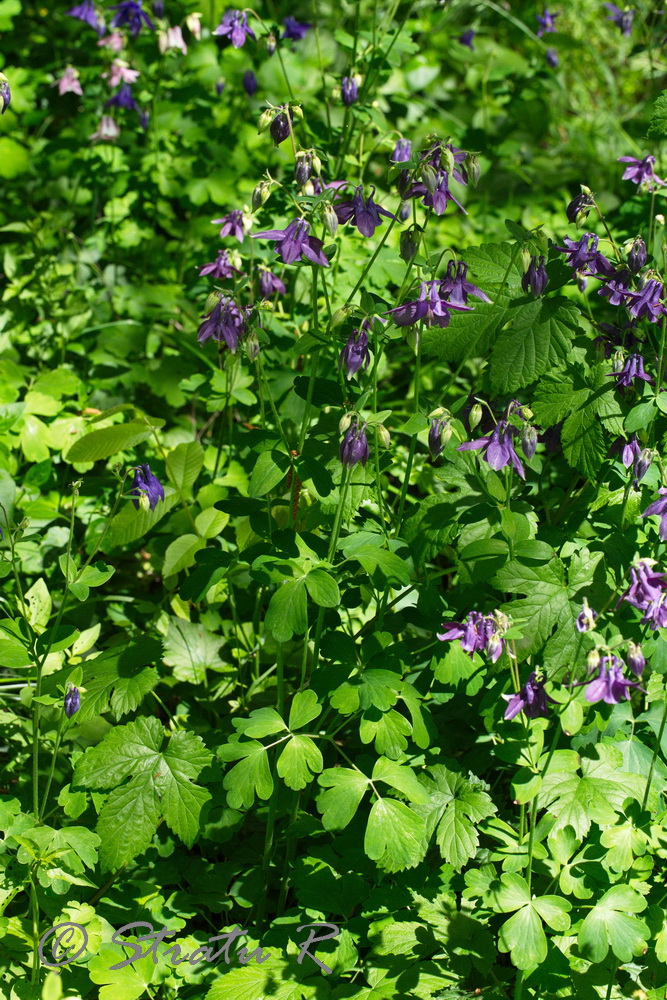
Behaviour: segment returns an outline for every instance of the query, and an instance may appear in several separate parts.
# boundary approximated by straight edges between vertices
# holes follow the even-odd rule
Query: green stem
[[[410,478],[417,442],[417,436],[413,434],[411,439],[404,481],[402,487],[396,521],[396,536],[399,535],[401,529],[405,504],[409,487]],[[420,384],[421,354],[421,348],[422,338],[420,329],[418,335],[414,382],[414,403],[413,412],[417,415],[419,408]]]
[[[63,708],[60,716],[49,774],[38,818],[38,822],[42,822],[52,782],[54,775],[57,757],[59,751],[62,736],[63,724],[67,719]]]
[[[328,562],[332,563],[335,553],[343,518],[344,505],[351,474],[351,469],[343,467],[342,481],[340,487],[339,499],[329,544],[328,557]],[[324,607],[319,607],[314,640],[311,673],[318,668],[321,637],[324,619]]]
[[[667,697],[666,699],[656,744],[653,753],[646,782],[646,786],[642,802],[642,810],[646,808],[658,752],[661,747],[661,743],[667,721]]]

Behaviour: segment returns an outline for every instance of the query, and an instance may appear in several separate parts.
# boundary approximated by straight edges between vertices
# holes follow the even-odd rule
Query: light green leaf
[[[193,534],[186,534],[178,537],[172,541],[166,550],[162,572],[164,577],[168,577],[192,566],[196,555],[206,544],[205,540]]]
[[[227,802],[231,809],[249,809],[254,803],[255,795],[262,799],[267,799],[271,796],[274,785],[269,766],[267,749],[260,743],[253,740],[240,744],[227,744],[217,751],[222,760],[240,759],[238,763],[225,774],[223,786],[227,791]]]
[[[384,754],[393,759],[398,759],[408,746],[407,737],[411,734],[412,728],[410,722],[396,710],[392,709],[383,713],[375,708],[371,708],[364,712],[359,731],[361,742],[366,744],[375,741],[375,748],[379,754]]]
[[[106,428],[90,431],[74,441],[64,454],[65,460],[72,463],[86,463],[108,458],[120,451],[126,451],[148,439],[153,432],[153,428],[147,423],[143,421],[133,421],[125,424],[116,424]]]
[[[92,982],[100,986],[99,1000],[137,1000],[141,997],[148,996],[147,988],[160,979],[159,968],[154,962],[150,954],[121,969],[110,968],[126,960],[129,954],[120,947],[115,948],[110,945],[105,945],[98,954],[92,957],[88,965],[88,973]]]
[[[415,866],[423,859],[424,821],[420,816],[403,802],[383,798],[375,801],[370,811],[364,842],[365,853],[382,869],[389,872],[398,872]]]
[[[473,781],[458,773],[449,771],[442,764],[429,768],[429,774],[422,776],[421,781],[428,793],[429,800],[426,805],[417,805],[414,810],[424,817],[426,843],[434,834],[443,858],[458,871],[476,854],[479,842],[479,822],[496,812],[496,807],[479,780]]]
[[[264,452],[260,454],[253,469],[248,489],[249,496],[256,498],[265,496],[269,493],[284,480],[290,466],[289,457],[275,449],[269,452]]]
[[[314,569],[309,572],[305,581],[308,593],[312,600],[320,607],[338,607],[340,603],[340,592],[337,583],[333,577],[322,569]]]
[[[295,693],[290,709],[288,727],[291,732],[307,725],[321,714],[322,708],[318,702],[317,695],[311,688]]]
[[[304,633],[308,625],[305,577],[297,579],[287,579],[272,595],[265,617],[265,627],[278,642],[287,642],[295,634],[299,635]]]
[[[644,952],[648,945],[649,930],[644,920],[632,915],[641,912],[646,908],[647,902],[639,893],[628,885],[618,884],[613,886],[600,898],[584,920],[578,933],[578,943],[581,954],[587,961],[599,963],[605,960],[610,946],[613,953],[621,963],[627,963]]]
[[[164,663],[173,668],[174,675],[178,680],[198,684],[205,683],[207,669],[216,669],[222,665],[218,653],[222,640],[221,636],[208,631],[203,625],[186,621],[174,616],[170,622],[165,644]]]
[[[510,953],[512,962],[517,968],[524,970],[540,964],[547,958],[547,940],[539,916],[532,906],[526,905],[507,920],[500,928],[498,942],[499,950]]]
[[[380,757],[376,762],[373,771],[372,778],[374,782],[382,781],[406,795],[411,802],[424,804],[429,802],[431,796],[425,787],[419,780],[415,772],[409,766],[397,763],[384,757]]]
[[[345,828],[353,818],[369,785],[369,779],[359,771],[343,767],[324,769],[318,780],[319,784],[328,789],[318,797],[317,804],[322,816],[323,827],[327,830],[340,830]]]
[[[240,732],[252,738],[260,738],[284,731],[287,727],[281,716],[273,709],[269,707],[253,710],[247,719],[232,719],[233,726]]]
[[[311,738],[301,735],[297,735],[290,738],[285,745],[277,761],[277,772],[288,787],[297,790],[304,788],[311,780],[314,774],[321,772],[323,767],[323,760],[321,752]]]
[[[197,440],[180,444],[168,454],[166,461],[167,476],[184,495],[188,495],[197,479],[203,466],[204,458],[204,449]]]

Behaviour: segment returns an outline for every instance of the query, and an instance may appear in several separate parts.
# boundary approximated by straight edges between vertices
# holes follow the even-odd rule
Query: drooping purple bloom
[[[137,36],[144,25],[153,31],[156,27],[142,8],[143,0],[121,0],[121,2],[110,8],[117,11],[111,23],[112,28],[117,28],[127,25],[129,30],[133,37]]]
[[[611,14],[607,19],[613,22],[621,31],[624,36],[629,37],[631,34],[633,21],[635,13],[634,9],[628,9],[622,10],[613,3],[609,2],[604,2],[603,4]]]
[[[433,208],[433,211],[436,216],[444,215],[448,202],[453,201],[464,214],[468,214],[465,208],[451,192],[449,188],[449,175],[446,171],[442,170],[437,173],[437,183],[434,191],[430,192],[425,187],[425,193],[422,200],[423,206]]]
[[[224,37],[230,42],[234,48],[239,49],[244,45],[248,36],[255,41],[256,37],[252,29],[248,25],[246,12],[240,10],[228,9],[221,19],[221,23],[214,29],[213,35]]]
[[[229,260],[229,254],[226,249],[222,249],[218,253],[215,261],[204,265],[199,272],[200,276],[210,275],[215,278],[222,280],[230,278],[235,274],[241,273],[238,269],[232,266]]]
[[[64,712],[69,720],[80,708],[80,692],[76,686],[72,686],[65,695],[64,700]]]
[[[582,609],[576,620],[576,629],[581,633],[587,632],[594,629],[596,620],[599,617],[598,612],[590,607],[585,597],[582,604]]]
[[[365,423],[354,423],[349,427],[344,436],[340,446],[340,460],[343,465],[351,468],[360,462],[364,467],[369,457],[369,448],[365,430],[367,424]]]
[[[628,648],[627,655],[627,664],[636,676],[641,678],[646,664],[646,661],[640,645],[630,641]]]
[[[627,470],[634,463],[641,453],[641,448],[637,439],[636,434],[633,434],[630,439],[623,443],[621,458],[622,463]]]
[[[553,702],[552,698],[546,694],[544,687],[545,679],[538,676],[536,672],[532,672],[519,692],[511,696],[502,695],[508,702],[507,708],[503,718],[508,721],[512,719],[522,711],[530,718],[544,717],[548,716],[548,702]]]
[[[500,420],[490,435],[484,436],[474,441],[464,443],[456,449],[460,451],[484,449],[483,459],[488,463],[493,470],[497,471],[511,463],[521,478],[525,480],[525,473],[524,468],[514,448],[513,438],[517,431],[515,427],[504,420]]]
[[[147,506],[150,510],[154,510],[158,502],[165,500],[164,488],[158,479],[152,472],[148,464],[142,464],[136,468],[130,492],[132,502],[136,509]]]
[[[255,73],[251,70],[247,70],[244,74],[242,81],[243,88],[248,96],[252,97],[256,93],[258,85]]]
[[[302,39],[312,27],[311,23],[299,22],[292,16],[286,16],[283,21],[284,26],[283,39],[289,39],[294,41],[298,41]]]
[[[663,284],[655,279],[649,279],[640,292],[629,292],[627,297],[630,301],[629,308],[631,315],[638,319],[647,316],[651,322],[657,322],[667,311],[661,300],[663,293]]]
[[[613,654],[610,656],[601,656],[598,677],[569,685],[569,687],[588,686],[585,694],[586,700],[591,704],[601,701],[611,705],[619,704],[622,700],[630,700],[630,688],[637,688],[643,690],[637,682],[628,681],[623,675],[623,662]]]
[[[566,215],[569,221],[574,224],[587,217],[594,203],[592,196],[590,194],[582,192],[573,199],[568,205],[566,209]]]
[[[93,0],[85,0],[82,3],[72,8],[66,12],[67,15],[80,20],[92,27],[100,36],[105,30],[104,22],[97,16]]]
[[[444,448],[444,435],[446,430],[449,426],[449,421],[446,417],[432,418],[428,436],[428,445],[431,458],[434,460],[441,454]]]
[[[630,300],[631,291],[629,287],[630,275],[629,271],[624,269],[617,272],[613,277],[608,279],[603,287],[599,290],[599,294],[607,298],[610,305],[617,306],[622,306],[627,304]]]
[[[653,461],[654,453],[651,449],[645,448],[640,453],[635,462],[633,471],[634,477],[634,485],[637,486],[647,473]]]
[[[229,235],[233,235],[241,244],[244,239],[244,231],[243,212],[240,210],[233,210],[225,216],[215,220],[212,220],[212,224],[222,224],[222,228],[220,232],[220,237],[223,238]]]
[[[291,112],[287,113],[281,110],[273,119],[269,128],[270,134],[276,146],[277,146],[289,137],[291,129],[293,126],[293,120]]]
[[[394,150],[389,160],[394,163],[402,162],[406,162],[410,160],[412,151],[412,144],[410,140],[402,138],[397,141]]]
[[[395,215],[375,204],[373,197],[376,187],[371,186],[371,191],[368,197],[364,199],[362,185],[356,187],[352,200],[346,200],[333,205],[334,210],[340,223],[350,222],[359,229],[360,233],[367,237],[372,237],[377,227],[381,225],[381,216],[394,219]]]
[[[648,155],[641,160],[628,156],[618,158],[618,162],[623,162],[628,164],[623,174],[622,179],[627,179],[638,185],[645,184],[648,190],[652,191],[655,185],[661,186],[667,183],[656,175],[653,168],[656,161],[656,157]]]
[[[370,354],[368,346],[368,336],[364,329],[359,330],[353,330],[341,351],[338,364],[338,370],[344,368],[349,381],[363,366],[366,370],[370,362]]]
[[[442,633],[437,634],[437,638],[442,641],[451,641],[459,639],[461,648],[472,657],[475,652],[489,651],[491,645],[491,654],[494,663],[498,658],[504,647],[504,640],[498,635],[496,621],[492,615],[485,615],[476,611],[470,611],[464,623],[451,622],[444,625]],[[500,646],[496,643],[491,644],[494,638],[499,638]]]
[[[442,280],[433,280],[421,282],[420,297],[416,300],[407,302],[386,312],[384,315],[392,315],[394,323],[398,326],[404,326],[413,325],[421,320],[427,326],[435,325],[443,328],[449,325],[451,315],[450,310],[471,311],[471,307],[454,303],[444,297],[441,290]]]
[[[632,354],[627,357],[624,367],[621,371],[608,373],[606,377],[613,377],[617,378],[617,386],[627,388],[631,387],[634,379],[637,379],[652,383],[653,379],[645,373],[643,357],[639,354]]]
[[[643,239],[637,237],[634,241],[627,255],[627,263],[630,270],[634,275],[640,272],[647,262],[647,249]]]
[[[461,261],[456,264],[453,260],[449,260],[446,275],[440,282],[440,292],[442,297],[447,299],[449,303],[454,305],[465,306],[470,295],[488,303],[492,300],[478,287],[467,280],[468,265]],[[456,273],[453,272],[456,266]]]
[[[278,294],[282,295],[286,294],[286,286],[282,280],[271,272],[268,268],[261,268],[259,278],[260,291],[263,298],[270,298],[273,294]]]
[[[631,586],[622,594],[617,603],[617,608],[624,599],[632,606],[640,610],[645,610],[650,606],[662,600],[667,589],[667,583],[664,579],[665,573],[653,569],[654,561],[645,559],[630,568]]]
[[[547,49],[546,55],[546,59],[550,67],[554,69],[557,69],[559,65],[559,59],[557,51],[552,47]]]
[[[11,91],[9,83],[3,74],[0,74],[0,99],[2,106],[0,110],[0,114],[3,115],[10,106],[11,100]]]
[[[458,39],[459,43],[468,47],[472,50],[474,50],[473,42],[476,32],[472,29],[467,29]]]
[[[251,309],[239,307],[234,300],[223,295],[216,304],[211,312],[204,319],[198,330],[198,342],[203,343],[210,338],[218,342],[224,342],[232,353],[236,352],[239,341],[247,329],[247,320]]]
[[[309,235],[310,231],[310,224],[304,219],[295,219],[283,230],[270,230],[259,233],[253,234],[253,238],[265,238],[275,241],[276,252],[282,261],[287,264],[296,262],[301,259],[323,266],[329,266],[329,262],[322,251],[323,244],[321,240]]]
[[[652,502],[641,515],[643,517],[658,515],[661,519],[659,527],[659,537],[661,541],[667,541],[667,488],[660,488],[658,491],[660,498]]]
[[[555,19],[559,16],[559,13],[551,13],[545,8],[542,15],[537,14],[536,16],[539,26],[536,36],[541,37],[545,33],[555,32],[556,30]]]
[[[358,99],[358,89],[356,81],[353,77],[343,77],[341,83],[341,97],[344,105],[348,107],[355,103]]]
[[[545,290],[548,284],[548,277],[545,265],[545,258],[542,254],[537,262],[537,255],[532,255],[528,268],[522,277],[521,285],[523,289],[527,294],[530,290],[534,297],[539,297]]]
[[[584,233],[578,241],[564,238],[565,247],[555,247],[555,249],[566,254],[568,263],[575,271],[594,276],[598,275],[613,278],[616,272],[612,264],[601,252],[597,251],[599,239],[596,235],[589,233]]]
[[[115,94],[105,103],[104,107],[116,107],[139,112],[139,106],[132,95],[131,85],[125,82],[123,82]]]

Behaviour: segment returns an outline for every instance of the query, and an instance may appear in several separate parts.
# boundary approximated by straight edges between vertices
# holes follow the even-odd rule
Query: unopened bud
[[[312,166],[314,173],[318,176],[321,174],[322,166],[321,160],[317,153],[313,151],[312,156]]]
[[[351,425],[353,421],[353,413],[347,413],[339,420],[339,431],[342,435],[348,430]]]
[[[308,152],[300,151],[296,155],[294,170],[295,179],[299,185],[304,186],[310,177],[312,170],[312,154]]]
[[[345,305],[335,310],[331,319],[330,328],[333,329],[339,326],[345,322],[353,312],[354,308],[349,305]]]
[[[253,361],[257,358],[260,352],[260,345],[259,340],[255,331],[251,330],[245,339],[244,346],[248,360]]]
[[[290,105],[291,115],[293,119],[303,120],[304,116],[303,110],[301,105]]]
[[[521,257],[523,270],[524,274],[527,274],[533,260],[534,256],[530,252],[528,248],[522,246],[521,253]]]
[[[435,409],[428,414],[428,420],[437,419],[449,414],[449,411],[444,407],[440,406]]]
[[[389,448],[391,440],[389,431],[387,429],[383,424],[379,424],[376,428],[377,434],[380,441],[384,447]]]
[[[265,180],[261,180],[253,190],[251,202],[253,211],[256,211],[265,204],[270,196],[271,190],[271,184]]]
[[[480,178],[481,170],[478,158],[476,154],[468,153],[465,163],[465,167],[470,181],[474,187],[476,187]]]
[[[338,218],[331,204],[326,204],[322,209],[321,218],[326,231],[333,237],[336,233],[339,225]]]
[[[577,275],[577,284],[579,291],[583,294],[587,287],[588,283],[588,276],[578,272]]]
[[[204,308],[204,313],[209,314],[215,308],[219,301],[220,297],[219,293],[215,292],[211,292],[207,297]]]
[[[619,350],[614,353],[612,360],[612,369],[614,373],[618,373],[622,371],[625,365],[625,356],[623,351]]]
[[[266,49],[269,56],[272,56],[276,50],[277,46],[277,41],[275,35],[269,34],[266,41]]]
[[[535,453],[537,444],[537,432],[534,426],[529,425],[524,428],[522,439],[522,449],[526,458],[530,461],[533,457]]]
[[[665,226],[665,216],[662,214],[656,214],[655,219],[656,222],[660,225]]]
[[[411,226],[401,233],[399,241],[399,254],[402,260],[408,263],[414,258],[419,249],[422,231],[420,226]]]
[[[468,422],[471,431],[481,422],[483,412],[482,407],[479,403],[475,403],[471,409]]]
[[[409,330],[406,336],[406,341],[413,350],[416,356],[419,352],[421,340],[421,333],[417,328],[413,326]]]
[[[452,174],[456,165],[452,150],[447,145],[441,149],[441,159],[445,170],[448,174]]]
[[[139,494],[138,501],[139,507],[144,511],[150,511],[150,500],[146,492],[142,492]]]
[[[592,674],[598,670],[600,665],[601,659],[599,651],[597,649],[593,649],[588,653],[587,660],[587,673]]]
[[[258,120],[258,134],[264,132],[271,124],[276,113],[274,109],[268,108],[263,111]]]
[[[429,193],[434,194],[437,188],[438,181],[436,172],[431,164],[424,163],[421,168],[421,178]]]

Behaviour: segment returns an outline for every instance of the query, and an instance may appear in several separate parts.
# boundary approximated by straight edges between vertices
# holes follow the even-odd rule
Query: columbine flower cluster
[[[624,601],[644,612],[641,623],[648,623],[652,630],[667,626],[667,606],[665,602],[667,595],[667,583],[664,579],[666,573],[654,569],[655,560],[649,559],[643,559],[630,569],[631,585],[620,598],[617,607]]]
[[[503,636],[509,627],[510,623],[506,615],[496,610],[493,615],[485,615],[476,611],[471,611],[463,623],[452,622],[445,625],[442,633],[437,634],[438,639],[445,641],[460,640],[461,648],[472,657],[475,652],[485,651],[492,662],[496,662],[506,647],[506,641]]]

